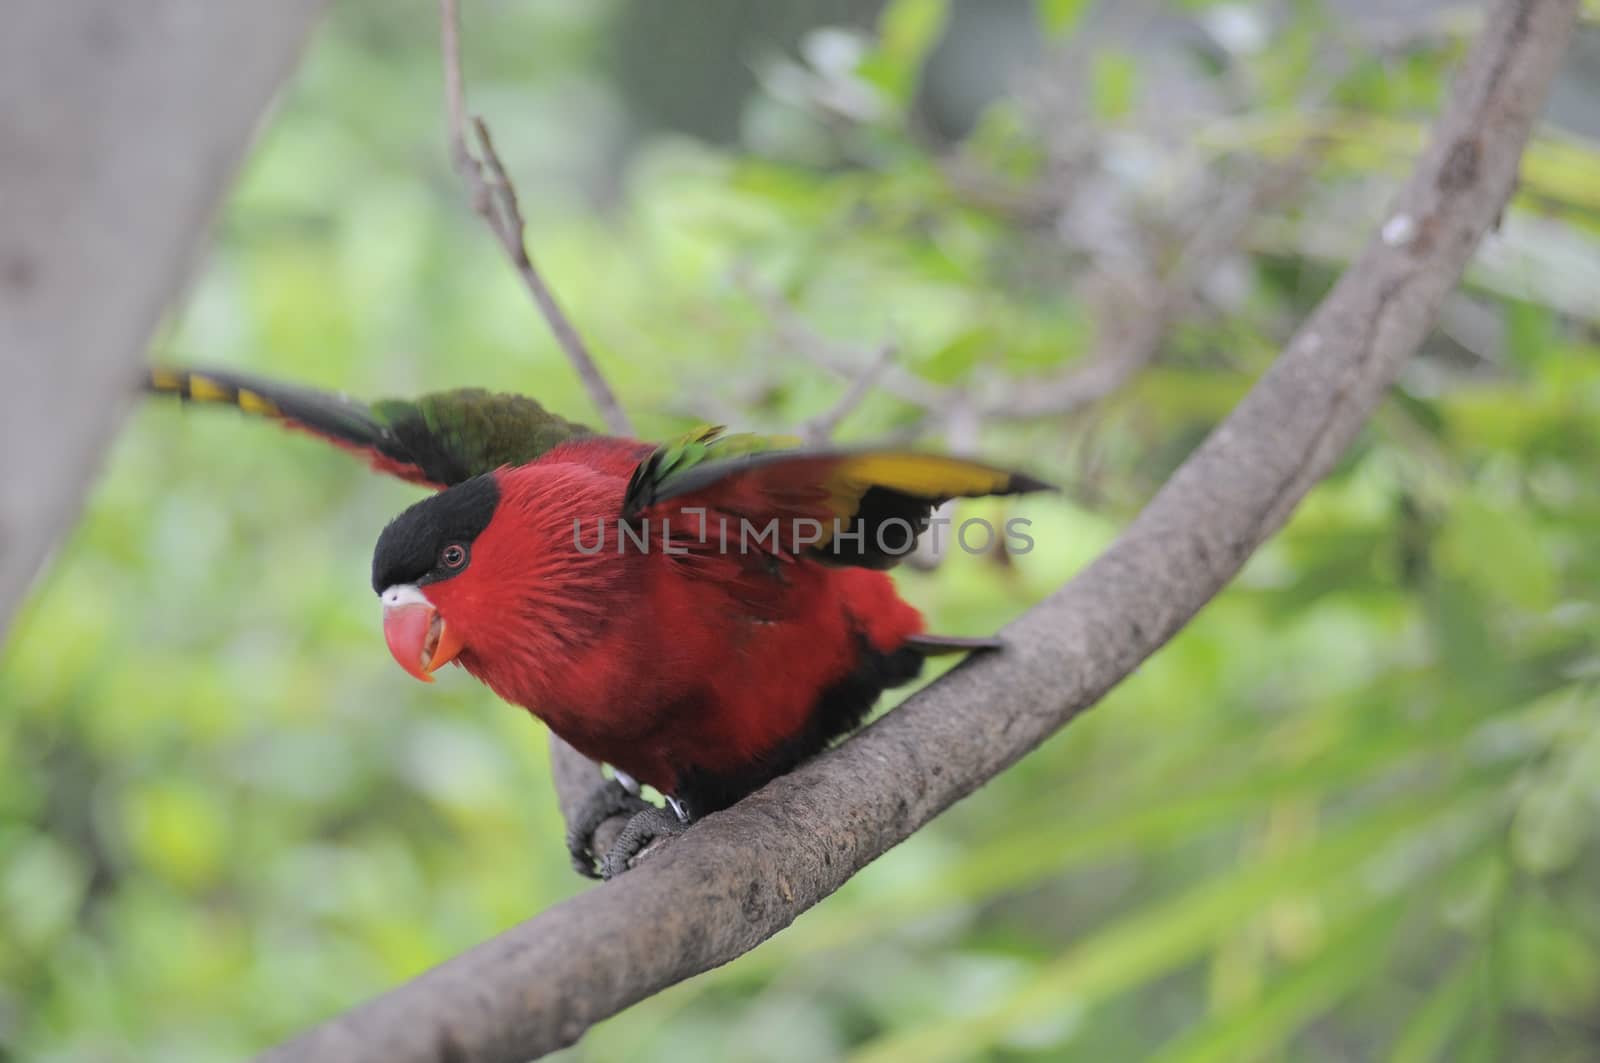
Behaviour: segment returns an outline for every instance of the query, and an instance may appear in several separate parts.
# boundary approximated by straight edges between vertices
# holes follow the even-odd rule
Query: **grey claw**
[[[680,834],[687,829],[686,821],[679,819],[680,814],[651,805],[631,818],[600,863],[601,877],[609,880],[627,871],[633,862],[660,841]]]
[[[591,792],[575,814],[569,828],[566,841],[573,867],[579,874],[592,878],[603,877],[603,868],[597,869],[597,854],[593,850],[593,833],[600,825],[613,816],[624,813],[634,813],[654,807],[628,792],[614,780],[607,780]]]

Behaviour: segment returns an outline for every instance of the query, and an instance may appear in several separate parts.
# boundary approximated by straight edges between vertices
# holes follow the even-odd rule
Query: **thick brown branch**
[[[1223,586],[1345,449],[1423,336],[1476,246],[1509,198],[1523,149],[1576,14],[1576,0],[1499,0],[1429,145],[1376,237],[1241,404],[1192,455],[1111,548],[1074,580],[1006,630],[1007,651],[967,662],[853,739],[693,828],[635,870],[561,905],[268,1054],[269,1060],[512,1062],[572,1043],[592,1024],[676,982],[727,962],[772,936],[877,856],[1024,755],[1095,701],[1158,648]]]

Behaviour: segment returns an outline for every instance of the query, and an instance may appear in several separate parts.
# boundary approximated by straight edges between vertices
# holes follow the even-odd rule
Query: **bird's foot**
[[[628,870],[632,863],[664,841],[685,831],[689,824],[687,812],[679,802],[668,795],[666,810],[649,804],[631,818],[601,861],[601,876],[609,880]]]
[[[636,818],[649,810],[660,811],[628,789],[619,780],[609,779],[589,792],[569,825],[566,842],[573,866],[578,873],[590,878],[611,877],[605,870],[606,859],[599,859],[593,848],[595,832],[600,825],[614,816],[628,814]]]

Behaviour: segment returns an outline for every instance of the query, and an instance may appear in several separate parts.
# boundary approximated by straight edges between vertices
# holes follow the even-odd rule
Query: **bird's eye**
[[[464,547],[459,544],[448,544],[440,553],[440,564],[444,567],[450,569],[459,569],[466,563],[467,553]]]

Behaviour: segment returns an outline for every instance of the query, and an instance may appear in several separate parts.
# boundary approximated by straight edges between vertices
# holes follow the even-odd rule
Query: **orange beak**
[[[423,602],[409,601],[402,604],[386,605],[384,609],[384,634],[390,652],[405,671],[424,682],[433,682],[432,672],[455,658],[464,647],[461,640],[432,605]]]

